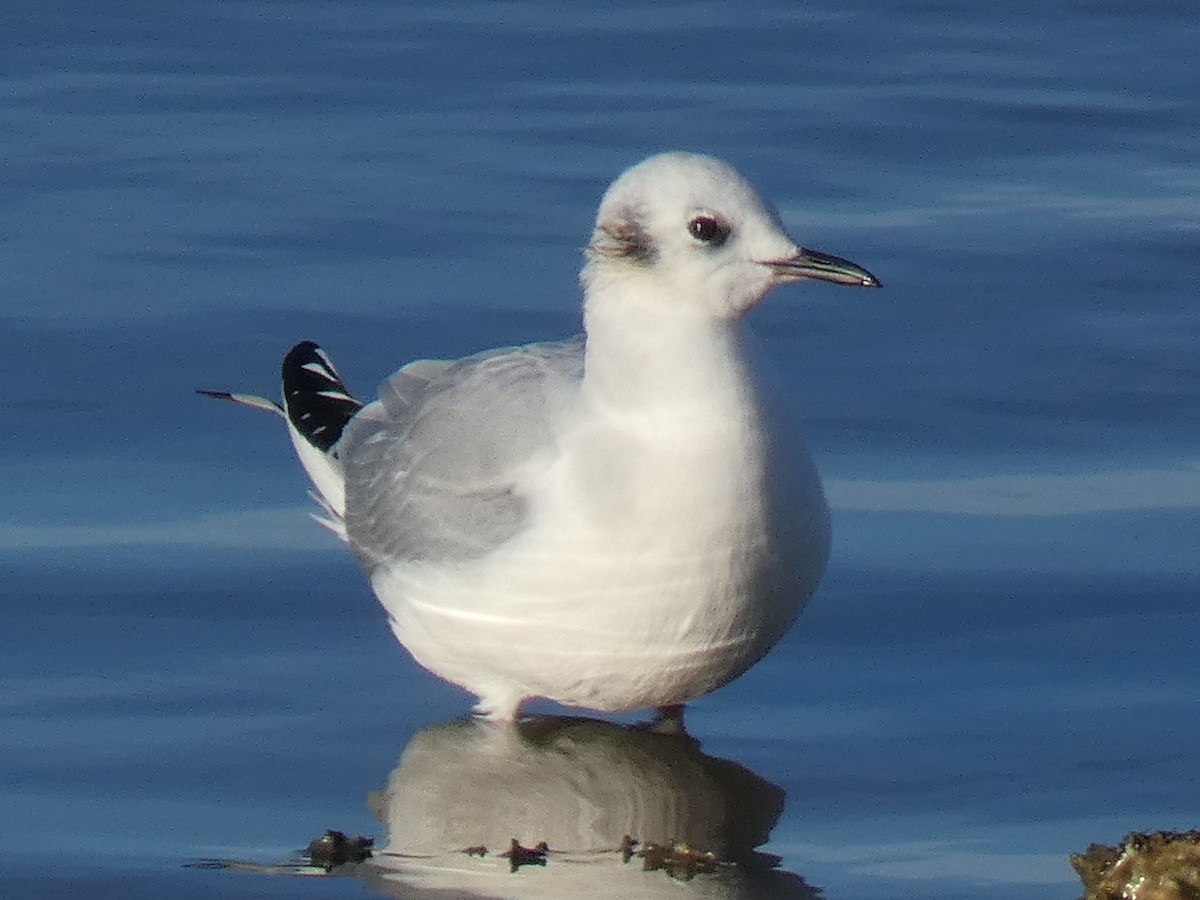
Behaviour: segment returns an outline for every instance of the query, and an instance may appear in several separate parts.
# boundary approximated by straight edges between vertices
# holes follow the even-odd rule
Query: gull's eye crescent
[[[730,230],[728,226],[712,215],[697,215],[688,222],[688,230],[691,236],[699,242],[712,246],[719,246],[724,243],[728,236]]]

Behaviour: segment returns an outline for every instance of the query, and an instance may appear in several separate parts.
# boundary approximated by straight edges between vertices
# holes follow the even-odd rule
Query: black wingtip
[[[285,408],[289,421],[314,446],[323,451],[329,451],[341,437],[345,426],[363,404],[351,395],[327,356],[314,341],[302,341],[294,346],[285,356],[281,369]]]
[[[326,356],[316,342],[309,340],[304,340],[293,346],[288,352],[284,358],[282,366],[283,374],[287,373],[289,366],[303,365],[315,356]]]

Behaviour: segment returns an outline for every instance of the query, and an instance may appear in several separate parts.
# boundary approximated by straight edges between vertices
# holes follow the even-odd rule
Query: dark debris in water
[[[510,849],[500,856],[510,859],[510,871],[514,873],[518,871],[520,867],[528,865],[546,866],[546,856],[549,851],[547,843],[543,841],[539,843],[533,848],[522,847],[514,837],[511,841]]]
[[[677,841],[659,842],[649,841],[642,843],[628,836],[623,839],[620,849],[623,859],[626,863],[635,855],[643,858],[643,871],[665,871],[670,877],[688,882],[698,874],[710,874],[716,871],[718,860],[714,853],[696,849],[686,843]]]
[[[308,846],[306,853],[312,865],[323,868],[327,872],[345,864],[362,862],[371,857],[374,838],[359,836],[351,838],[339,830],[327,829],[324,834],[312,840]]]
[[[685,881],[690,880],[698,874],[711,874],[715,872],[717,860],[712,852],[697,850],[684,843],[657,844],[648,842],[638,853],[644,860],[643,867],[645,871],[665,870],[670,877]]]
[[[622,862],[626,864],[628,863],[636,851],[636,848],[640,842],[628,835],[624,835],[619,850],[622,856]]]
[[[714,853],[696,849],[686,843],[677,841],[657,842],[643,842],[626,834],[617,850],[626,865],[635,856],[642,858],[644,871],[663,871],[673,878],[684,881],[690,880],[698,874],[710,874],[716,871],[719,861]],[[543,840],[531,848],[523,846],[513,837],[508,850],[498,855],[509,860],[510,872],[517,873],[521,867],[530,865],[543,866],[547,865],[548,844]],[[489,854],[485,845],[475,845],[459,851],[467,855],[483,857]]]
[[[1130,832],[1117,847],[1092,843],[1085,853],[1070,854],[1069,861],[1083,882],[1085,893],[1082,900],[1200,900],[1200,831],[1193,830],[1186,832],[1162,831],[1150,833]]]
[[[269,874],[317,875],[331,873],[342,866],[364,862],[373,856],[374,838],[361,836],[349,837],[341,831],[327,829],[324,833],[311,841],[301,859],[274,864],[225,859],[201,859],[185,864],[190,868],[213,869],[228,869]],[[643,871],[665,871],[671,878],[688,882],[697,875],[714,873],[720,861],[714,853],[699,850],[684,842],[672,840],[664,842],[641,841],[626,834],[617,850],[626,865],[635,855],[643,860]],[[550,850],[547,842],[541,841],[531,848],[522,845],[513,837],[508,850],[497,855],[508,860],[510,872],[515,873],[525,866],[546,866]],[[469,856],[488,857],[488,848],[483,844],[463,848],[460,852]],[[1185,895],[1179,900],[1191,900],[1191,895]]]

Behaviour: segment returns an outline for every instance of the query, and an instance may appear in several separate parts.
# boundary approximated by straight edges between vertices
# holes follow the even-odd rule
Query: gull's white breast
[[[725,405],[715,396],[706,408],[611,416],[579,396],[552,453],[535,465],[522,489],[531,511],[527,527],[483,558],[453,562],[398,562],[378,567],[371,580],[399,639],[423,666],[481,696],[481,708],[505,709],[526,696],[543,696],[571,705],[613,710],[681,703],[730,681],[760,658],[790,626],[819,577],[828,544],[827,512],[815,473],[802,451],[782,450],[763,429],[754,398],[739,390]]]

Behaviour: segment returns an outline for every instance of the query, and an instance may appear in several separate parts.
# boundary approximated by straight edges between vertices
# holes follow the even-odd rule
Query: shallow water
[[[407,359],[569,334],[578,326],[576,271],[597,198],[614,174],[651,151],[680,146],[728,157],[774,199],[797,239],[868,265],[887,289],[864,293],[817,285],[778,291],[750,322],[799,400],[835,512],[835,553],[823,588],[785,643],[742,679],[693,705],[687,724],[707,755],[735,762],[787,794],[764,850],[829,897],[1074,897],[1067,853],[1136,829],[1196,827],[1200,493],[1200,317],[1195,308],[1200,221],[1194,11],[1180,4],[961,7],[934,3],[760,5],[752,17],[725,4],[619,4],[569,12],[554,4],[123,4],[120,9],[44,7],[0,14],[5,201],[0,210],[5,441],[0,441],[3,733],[0,737],[0,895],[49,897],[370,896],[387,887],[377,876],[299,880],[183,867],[196,859],[285,860],[326,827],[383,836],[365,798],[385,785],[415,736],[464,714],[470,700],[420,672],[394,643],[353,562],[305,516],[304,483],[274,422],[196,399],[198,386],[272,391],[280,355],[298,338],[319,338],[360,393]],[[495,883],[485,868],[467,877],[476,893],[535,892],[555,862]],[[692,893],[766,892],[696,877]],[[621,888],[654,891],[660,871]]]

